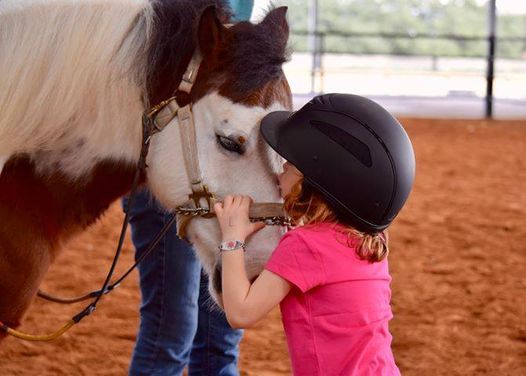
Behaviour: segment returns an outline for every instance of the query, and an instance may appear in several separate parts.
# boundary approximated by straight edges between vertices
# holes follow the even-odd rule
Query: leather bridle
[[[208,186],[204,182],[199,162],[195,126],[191,104],[191,99],[190,95],[201,60],[199,50],[193,56],[174,96],[154,107],[146,113],[143,119],[143,125],[150,137],[160,132],[174,121],[178,122],[185,165],[189,180],[192,193],[189,196],[189,200],[183,205],[176,207],[174,211],[183,218],[178,222],[178,235],[182,238],[186,237],[186,227],[194,217],[212,218],[216,216],[213,210],[214,201],[218,200],[217,195],[209,190]],[[252,222],[261,221],[268,225],[290,225],[289,219],[285,218],[281,203],[254,203],[251,207],[250,217]],[[206,206],[201,206],[204,199]]]

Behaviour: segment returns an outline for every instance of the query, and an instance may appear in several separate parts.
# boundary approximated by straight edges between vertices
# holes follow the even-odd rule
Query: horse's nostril
[[[214,271],[213,286],[214,290],[218,293],[222,293],[222,271],[221,266],[217,266]]]

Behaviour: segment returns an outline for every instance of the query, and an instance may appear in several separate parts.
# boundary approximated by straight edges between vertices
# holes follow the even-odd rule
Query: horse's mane
[[[147,85],[150,92],[155,91],[160,82],[160,73],[164,70],[175,72],[185,56],[184,52],[192,52],[196,49],[197,43],[196,37],[199,17],[207,7],[214,5],[219,19],[224,23],[229,23],[231,15],[229,7],[225,4],[225,0],[152,0],[154,26],[148,52],[148,64]]]
[[[283,75],[282,64],[288,60],[289,51],[287,50],[288,30],[288,25],[283,25],[277,17],[271,18],[267,17],[261,22],[254,25],[239,25],[240,32],[235,33],[233,43],[237,48],[225,51],[225,64],[228,68],[228,75],[236,78],[232,89],[237,93],[243,95],[247,95],[249,91],[261,86],[272,80],[279,78]]]
[[[88,149],[67,161],[70,172],[81,173],[90,163],[81,159],[103,158],[107,155],[96,155],[102,150],[112,150],[114,158],[135,159],[139,150],[129,150],[129,143],[139,136],[131,131],[132,127],[138,129],[145,83],[138,71],[137,57],[144,55],[144,49],[147,39],[151,34],[153,11],[149,2],[145,0],[2,0],[0,5],[0,157],[14,154],[64,150],[89,138],[92,143],[82,149]],[[124,146],[114,145],[115,140],[121,140]]]
[[[135,161],[139,151],[141,134],[140,123],[141,113],[148,104],[148,93],[165,83],[160,81],[159,71],[175,72],[184,56],[197,48],[196,31],[199,16],[206,7],[215,4],[219,18],[226,23],[229,19],[229,8],[220,0],[0,0],[0,159],[21,153],[32,155],[37,152],[39,160],[46,165],[57,164],[71,175],[78,176],[97,160],[108,158]],[[225,52],[224,58],[231,71],[227,73],[241,85],[235,90],[241,92],[258,86],[281,74],[281,65],[285,59],[285,44],[277,40],[281,31],[270,23],[264,25],[248,26],[234,36],[235,49]],[[72,145],[84,145],[74,153],[70,150]]]
[[[195,48],[195,29],[199,15],[208,6],[214,4],[223,18],[228,21],[228,9],[221,0],[2,0],[0,5],[0,158],[17,153],[64,149],[77,142],[89,133],[89,138],[97,141],[101,148],[116,140],[127,140],[140,134],[140,116],[148,99],[147,94],[153,85],[159,84],[157,74],[160,68],[175,69],[185,53]],[[136,156],[137,151],[117,151],[115,157]],[[138,132],[126,132],[123,123],[132,127]],[[73,171],[81,167],[75,162]]]

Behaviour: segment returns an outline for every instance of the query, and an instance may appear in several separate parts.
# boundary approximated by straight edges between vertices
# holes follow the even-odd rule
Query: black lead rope
[[[133,206],[134,201],[139,182],[140,176],[147,169],[146,159],[149,149],[151,137],[158,131],[154,123],[153,117],[156,112],[144,112],[142,119],[143,127],[142,146],[137,168],[133,181],[132,186],[127,204],[125,208],[125,215],[116,252],[110,268],[101,289],[87,294],[88,297],[95,297],[95,299],[79,313],[72,318],[76,324],[85,317],[89,315],[96,309],[96,305],[102,297],[116,288],[139,264],[145,257],[147,257],[162,239],[174,223],[177,217],[176,212],[171,216],[169,220],[159,232],[155,238],[150,244],[147,249],[124,274],[113,283],[110,283],[119,259],[129,223],[130,210]]]
[[[121,253],[129,220],[130,213],[141,176],[147,167],[146,162],[146,158],[149,148],[150,138],[156,131],[152,118],[154,113],[143,113],[143,131],[141,151],[128,202],[125,209],[125,215],[116,252],[110,268],[102,286],[100,290],[94,291],[79,298],[63,299],[51,297],[49,300],[64,303],[71,303],[93,298],[95,299],[59,329],[52,333],[47,335],[35,335],[29,334],[15,330],[5,323],[0,321],[0,331],[20,339],[31,341],[48,341],[56,339],[67,331],[73,326],[78,323],[85,317],[91,314],[95,309],[102,296],[107,294],[119,285],[155,247],[173,224],[176,218],[176,214],[173,215],[149,246],[147,250],[137,260],[116,282],[109,284],[113,275]],[[50,295],[41,293],[40,296],[46,298]]]
[[[150,140],[153,133],[153,128],[152,119],[145,113],[142,118],[143,126],[142,146],[136,172],[133,181],[132,186],[127,204],[125,208],[125,216],[121,230],[117,249],[110,268],[103,284],[100,290],[87,294],[89,297],[94,296],[94,300],[80,312],[71,319],[76,323],[80,322],[85,317],[91,314],[95,309],[102,296],[107,294],[115,288],[138,264],[137,262],[115,283],[109,285],[122,251],[122,247],[124,242],[129,221],[130,211],[133,205],[140,177],[147,167],[146,162],[146,157],[149,150]],[[155,245],[151,244],[148,251],[154,248]],[[162,229],[166,232],[168,229]]]
[[[166,234],[167,232],[175,222],[177,218],[177,214],[175,213],[170,217],[168,221],[155,237],[148,247],[128,270],[119,278],[114,282],[108,285],[105,290],[95,290],[79,297],[69,298],[60,298],[41,291],[38,292],[38,296],[46,300],[63,304],[71,304],[97,297],[104,291],[103,294],[107,294],[114,289],[118,287],[123,280],[150,254]]]
[[[77,322],[95,310],[96,305],[103,295],[107,294],[118,286],[156,246],[176,220],[176,213],[174,213],[152,242],[147,249],[125,273],[115,282],[110,284],[111,279],[120,256],[125,238],[127,227],[129,223],[129,214],[133,204],[139,181],[141,175],[147,168],[146,160],[152,135],[158,132],[153,121],[153,117],[156,112],[149,111],[144,113],[142,118],[143,130],[141,150],[136,172],[132,184],[132,186],[126,206],[124,209],[125,215],[116,252],[105,280],[101,289],[93,291],[78,297],[70,298],[62,298],[54,296],[39,290],[37,295],[46,300],[63,304],[72,304],[92,298],[96,298],[87,307],[76,316]]]

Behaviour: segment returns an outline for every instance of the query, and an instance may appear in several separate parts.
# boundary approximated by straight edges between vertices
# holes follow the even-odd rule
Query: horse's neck
[[[28,231],[40,240],[49,244],[51,248],[57,248],[60,242],[92,223],[108,208],[111,203],[130,189],[136,166],[120,162],[109,160],[102,161],[94,166],[91,173],[79,179],[73,180],[59,171],[51,172],[39,172],[34,162],[29,157],[18,157],[8,160],[0,177],[0,224],[10,223],[20,228],[10,228],[10,233],[24,233]],[[0,239],[5,235],[7,239],[9,234],[3,234],[5,226],[1,225],[0,230]]]
[[[22,153],[32,154],[51,150],[56,153],[39,154],[39,164],[60,162],[62,170],[71,175],[81,176],[96,162],[108,158],[128,160],[137,156],[140,143],[140,117],[143,110],[144,82],[143,82],[145,59],[141,57],[148,33],[145,19],[149,6],[146,1],[123,0],[119,1],[87,2],[82,5],[75,2],[29,2],[9,12],[11,5],[0,5],[0,15],[5,6],[10,16],[0,16],[0,34],[4,32],[11,37],[0,39],[0,55],[10,57],[0,60],[0,106],[2,113],[0,120],[0,155],[6,157]],[[56,152],[69,154],[64,158]]]
[[[89,121],[73,122],[65,126],[62,137],[50,140],[38,150],[27,153],[35,163],[35,166],[39,172],[47,174],[56,172],[57,170],[72,179],[81,179],[90,174],[94,167],[102,161],[112,160],[129,164],[137,163],[140,153],[142,130],[140,119],[143,108],[140,104],[133,105],[107,110],[122,113],[114,118],[109,117],[106,122],[89,123]]]
[[[16,326],[33,297],[48,267],[56,256],[63,242],[92,222],[108,207],[110,203],[129,189],[134,172],[134,166],[108,160],[99,163],[92,168],[92,173],[78,180],[72,180],[58,171],[51,173],[39,173],[34,163],[27,156],[11,158],[5,165],[0,177],[0,276],[0,320]]]

